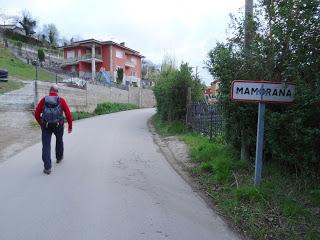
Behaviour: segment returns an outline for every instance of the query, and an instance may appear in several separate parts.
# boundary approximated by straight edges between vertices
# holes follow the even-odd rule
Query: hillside
[[[29,64],[24,63],[24,62],[17,58],[12,54],[11,54],[9,50],[0,45],[0,68],[4,68],[8,70],[9,72],[9,78],[15,78],[23,80],[35,80],[36,75],[36,71],[34,66]],[[45,70],[41,69],[38,68],[38,80],[45,81],[55,81],[55,75]]]

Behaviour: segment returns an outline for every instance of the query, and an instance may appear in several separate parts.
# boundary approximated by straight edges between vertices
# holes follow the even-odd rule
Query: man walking
[[[64,98],[58,95],[58,89],[56,85],[51,86],[49,91],[49,95],[42,98],[36,107],[35,114],[35,118],[41,127],[42,133],[42,159],[44,163],[44,168],[43,172],[49,175],[51,172],[51,137],[53,133],[56,138],[56,146],[55,150],[56,156],[56,162],[58,163],[62,162],[64,149],[63,144],[64,120],[63,113],[64,111],[68,124],[68,133],[72,133],[72,117],[68,106]]]

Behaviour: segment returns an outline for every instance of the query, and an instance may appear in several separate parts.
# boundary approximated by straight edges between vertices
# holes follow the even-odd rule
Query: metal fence
[[[224,135],[224,123],[222,113],[222,109],[221,105],[217,104],[195,103],[191,103],[187,108],[187,116],[186,121],[189,126],[195,131],[201,133],[210,137],[211,138],[215,136]]]

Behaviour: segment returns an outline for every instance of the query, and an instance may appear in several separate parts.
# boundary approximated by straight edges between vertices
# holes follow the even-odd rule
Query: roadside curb
[[[179,154],[174,148],[175,142],[185,146],[185,148],[188,152],[188,147],[185,143],[174,136],[166,137],[162,137],[157,133],[155,128],[152,123],[152,116],[147,123],[149,130],[152,133],[154,142],[159,148],[161,152],[165,157],[168,162],[177,173],[177,174],[181,176],[184,181],[190,185],[193,190],[207,205],[212,211],[220,217],[230,230],[237,234],[239,238],[244,240],[249,239],[240,233],[239,229],[226,218],[223,213],[216,206],[212,198],[205,188],[197,178],[191,172],[192,168],[196,166],[196,164],[191,162],[188,156],[188,153],[184,156]]]

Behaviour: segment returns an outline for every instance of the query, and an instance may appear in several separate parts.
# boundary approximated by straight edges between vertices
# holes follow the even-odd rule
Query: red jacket
[[[72,116],[69,108],[64,98],[62,97],[60,97],[60,104],[61,108],[65,114],[69,127],[69,129],[72,129]],[[39,102],[37,106],[36,105],[35,113],[35,117],[40,126],[42,122],[41,116],[42,111],[43,112],[44,103],[45,99],[44,96]],[[49,95],[50,96],[58,96],[58,94],[54,92],[50,92]]]

